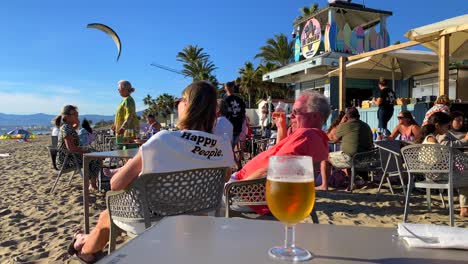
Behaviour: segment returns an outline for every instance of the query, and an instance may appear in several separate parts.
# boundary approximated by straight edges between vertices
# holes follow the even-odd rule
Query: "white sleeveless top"
[[[216,135],[204,132],[191,130],[186,130],[182,131],[161,131],[151,137],[146,143],[141,146],[142,158],[142,170],[141,174],[148,173],[157,173],[177,171],[205,168],[228,167],[230,168],[234,166],[234,161],[232,148],[229,139],[224,140]],[[144,223],[128,223],[114,220],[114,223],[122,229],[133,234],[141,234],[145,229]]]
[[[437,144],[439,143],[429,142],[428,139],[430,137],[432,137],[437,140],[436,136],[434,134],[430,134],[426,136],[423,141],[422,144]]]

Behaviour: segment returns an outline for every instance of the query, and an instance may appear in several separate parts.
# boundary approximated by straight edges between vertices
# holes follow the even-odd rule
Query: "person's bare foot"
[[[328,186],[320,185],[322,186],[315,187],[315,191],[316,190],[328,191]]]
[[[463,217],[468,217],[468,207],[462,207],[460,211],[460,216]]]
[[[79,253],[86,242],[87,238],[89,235],[81,233],[82,232],[78,232],[76,233],[75,233],[74,237],[76,240],[73,246]]]

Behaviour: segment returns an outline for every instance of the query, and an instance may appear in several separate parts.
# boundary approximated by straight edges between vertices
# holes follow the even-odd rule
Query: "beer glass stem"
[[[295,225],[290,225],[286,224],[285,227],[285,236],[284,247],[287,248],[291,248],[295,247]]]

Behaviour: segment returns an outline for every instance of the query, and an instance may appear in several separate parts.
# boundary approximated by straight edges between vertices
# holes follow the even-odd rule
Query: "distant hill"
[[[48,127],[52,126],[51,120],[57,116],[51,115],[41,113],[28,115],[20,115],[8,114],[0,113],[0,128],[21,127],[44,126]],[[80,120],[83,120],[85,118],[95,123],[102,120],[106,121],[114,119],[114,116],[106,115],[80,115]]]

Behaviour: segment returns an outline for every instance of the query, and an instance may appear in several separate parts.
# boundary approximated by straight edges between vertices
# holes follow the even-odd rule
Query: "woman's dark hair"
[[[93,132],[93,131],[88,120],[86,119],[85,118],[82,122],[82,126],[81,124],[82,128],[83,128],[88,132],[92,134]]]
[[[453,120],[452,119],[448,114],[441,112],[436,112],[429,117],[428,122],[428,123],[421,128],[421,132],[420,137],[414,142],[420,144],[424,141],[425,137],[436,132],[436,124],[443,125],[449,124]]]
[[[329,128],[328,127],[327,134],[331,132],[332,129],[338,126],[341,121],[341,120],[345,114],[345,112],[344,111],[340,111],[338,115],[335,120],[334,120]]]
[[[456,117],[460,117],[464,118],[464,113],[460,111],[452,111],[450,114],[450,115],[452,118],[453,119],[458,118]]]
[[[187,104],[185,111],[185,115],[180,119],[178,125],[179,129],[184,129],[204,131],[210,133],[212,133],[216,118],[217,98],[217,90],[210,82],[204,81],[196,81],[185,88],[181,96],[186,100]]]
[[[406,111],[401,111],[402,116],[407,119],[409,120],[409,124],[412,125],[414,125],[419,126],[419,125],[415,120],[413,117],[413,116],[410,111],[404,110]]]

